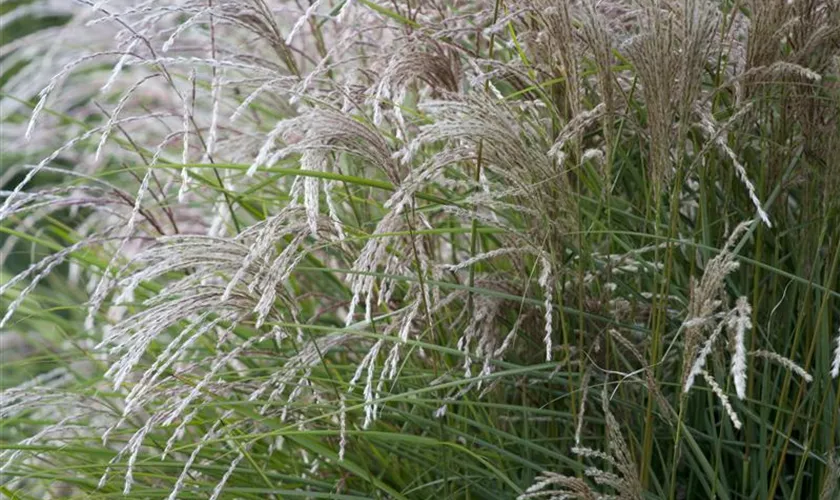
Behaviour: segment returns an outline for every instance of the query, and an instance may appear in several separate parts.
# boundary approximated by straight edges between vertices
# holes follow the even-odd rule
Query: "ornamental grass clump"
[[[833,0],[744,1],[676,0],[379,1],[191,0],[29,0],[0,6],[0,140],[4,149],[0,177],[0,493],[11,498],[451,498],[522,499],[833,498],[837,491],[840,433],[840,4]]]

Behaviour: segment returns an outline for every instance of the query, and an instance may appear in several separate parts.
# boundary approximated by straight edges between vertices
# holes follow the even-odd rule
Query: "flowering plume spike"
[[[735,382],[736,392],[739,399],[744,399],[746,395],[746,386],[747,372],[746,357],[747,355],[745,333],[752,328],[751,316],[752,310],[748,302],[746,297],[740,297],[737,302],[736,308],[731,312],[727,321],[727,325],[732,336],[732,341],[734,349],[731,364],[731,373]]]

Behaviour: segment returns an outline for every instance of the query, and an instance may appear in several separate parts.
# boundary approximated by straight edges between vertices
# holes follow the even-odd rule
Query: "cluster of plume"
[[[460,398],[480,399],[498,389],[495,373],[512,362],[586,371],[571,457],[600,464],[575,473],[543,472],[518,498],[643,498],[635,452],[610,406],[610,380],[641,398],[655,397],[661,419],[672,423],[690,390],[703,378],[736,429],[743,425],[724,380],[731,376],[735,398],[748,398],[747,363],[774,363],[808,383],[820,376],[753,340],[755,316],[747,296],[735,298],[725,279],[739,267],[738,253],[761,223],[771,231],[774,214],[761,186],[798,185],[815,176],[823,186],[839,186],[840,132],[837,115],[821,116],[819,102],[836,89],[840,62],[837,2],[755,1],[743,12],[722,11],[719,2],[699,0],[460,2],[225,0],[79,0],[74,4],[44,0],[3,16],[23,16],[32,9],[67,17],[64,23],[2,46],[3,63],[22,65],[5,83],[0,108],[5,117],[0,142],[25,158],[0,176],[0,220],[9,236],[1,242],[4,257],[58,218],[57,247],[0,285],[0,330],[20,332],[35,328],[23,318],[51,274],[60,272],[86,296],[69,315],[83,330],[102,383],[73,394],[73,377],[4,391],[0,415],[50,416],[56,421],[21,438],[21,443],[84,443],[110,450],[98,487],[131,493],[144,457],[177,457],[183,465],[167,494],[172,500],[202,481],[199,469],[212,446],[226,472],[209,495],[215,500],[255,447],[297,454],[309,467],[301,477],[332,477],[318,471],[353,452],[349,429],[362,434],[386,418],[405,366],[431,367],[444,355],[422,346],[437,346],[458,361],[429,384],[445,403],[426,415],[443,419]],[[606,229],[594,212],[636,208],[621,204],[616,149],[632,143],[656,201],[679,191],[675,214],[692,227],[700,220],[697,187],[706,168],[724,169],[737,187],[734,201],[751,217],[718,242],[720,249],[683,288],[661,294],[662,254],[694,252],[689,233],[619,249],[608,236],[589,243],[579,235]],[[777,127],[750,103],[775,96],[778,80],[790,85],[782,106],[797,118],[794,133],[815,165],[835,165],[791,176],[771,155],[761,184],[739,155],[737,127]],[[584,444],[586,390],[603,384],[599,418],[606,437],[606,452]],[[321,429],[334,458],[285,442],[279,429]],[[679,390],[659,384],[654,369],[680,367]],[[40,458],[22,448],[2,455],[3,469]],[[652,349],[649,326],[661,320],[667,349]],[[627,356],[627,371],[605,368],[610,348]],[[655,232],[671,223],[667,208],[650,215]],[[840,375],[840,332],[829,371]],[[815,204],[836,204],[828,187]],[[528,383],[551,384],[543,373]],[[780,42],[798,48],[781,54]]]
[[[685,336],[683,391],[688,392],[694,384],[695,377],[702,375],[718,398],[736,428],[741,428],[741,422],[733,410],[728,397],[705,369],[707,359],[713,351],[725,328],[730,336],[729,344],[731,352],[730,370],[738,398],[743,400],[746,396],[747,382],[747,359],[746,334],[752,327],[752,309],[746,296],[739,297],[734,308],[726,309],[727,298],[724,294],[724,279],[739,266],[731,251],[738,240],[749,229],[750,223],[740,223],[732,232],[718,255],[709,261],[699,282],[691,284],[687,316],[681,327]],[[806,382],[812,382],[812,376],[793,361],[771,352],[760,350],[751,354],[777,362],[799,375]]]
[[[524,500],[536,498],[565,498],[585,500],[603,498],[615,498],[625,500],[638,500],[643,498],[643,488],[639,480],[639,472],[633,455],[628,448],[619,423],[609,407],[609,396],[604,383],[601,397],[603,414],[605,422],[607,448],[606,452],[587,447],[583,443],[582,432],[589,388],[590,372],[585,372],[582,382],[583,395],[577,416],[578,422],[574,438],[575,442],[571,452],[584,460],[603,463],[602,467],[590,466],[585,469],[583,475],[597,485],[594,489],[587,481],[580,477],[569,476],[549,471],[543,472],[525,492],[517,497],[518,500]],[[608,493],[602,493],[603,489],[612,490]],[[604,469],[615,469],[615,473]]]

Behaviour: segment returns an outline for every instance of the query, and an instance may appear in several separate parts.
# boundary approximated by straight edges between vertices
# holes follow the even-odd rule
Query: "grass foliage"
[[[840,7],[837,0],[118,0],[29,0],[0,5],[3,169],[0,175],[0,376],[0,493],[11,498],[160,498],[769,499],[836,499],[840,494]]]

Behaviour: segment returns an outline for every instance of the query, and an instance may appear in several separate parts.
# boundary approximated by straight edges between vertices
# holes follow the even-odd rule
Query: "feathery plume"
[[[813,377],[803,368],[790,359],[773,352],[765,350],[757,350],[749,353],[751,355],[767,359],[776,362],[802,378],[807,383],[813,382]]]
[[[181,174],[181,184],[178,193],[178,199],[179,203],[184,203],[189,186],[189,171],[186,165],[189,165],[189,152],[190,144],[189,140],[191,132],[191,121],[193,112],[192,108],[194,105],[193,99],[186,95],[182,97],[183,103],[182,125],[183,129],[183,145],[181,163],[182,161]],[[191,92],[191,88],[195,86],[196,73],[195,69],[191,69],[188,80],[188,86],[187,93]]]
[[[752,310],[746,298],[742,296],[738,300],[735,309],[731,311],[727,320],[727,326],[730,333],[734,352],[733,353],[731,363],[731,373],[733,377],[737,394],[739,399],[744,399],[746,396],[746,380],[747,376],[746,355],[746,345],[745,333],[752,328],[751,318],[750,318]]]
[[[736,429],[740,429],[742,425],[737,415],[732,407],[728,397],[712,376],[705,370],[701,370],[701,373],[707,383],[720,401],[725,411]]]

